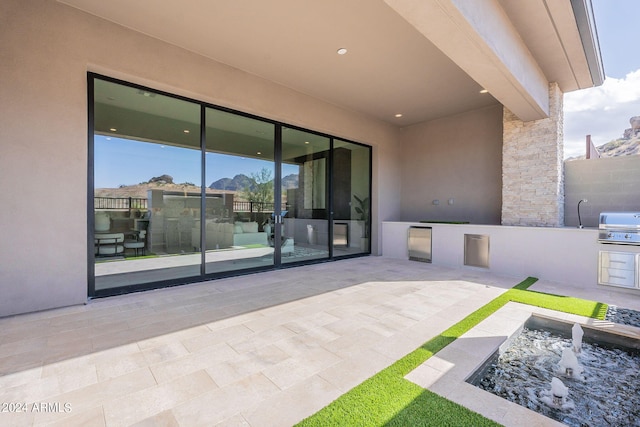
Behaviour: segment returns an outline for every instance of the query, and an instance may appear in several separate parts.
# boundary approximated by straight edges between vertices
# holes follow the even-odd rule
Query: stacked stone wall
[[[506,225],[555,227],[564,225],[563,145],[563,94],[556,83],[551,83],[549,87],[550,110],[548,118],[529,122],[523,122],[507,109],[503,109],[503,167],[502,224]]]

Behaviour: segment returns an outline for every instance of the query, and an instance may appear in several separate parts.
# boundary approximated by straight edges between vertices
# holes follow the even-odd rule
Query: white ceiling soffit
[[[548,81],[557,81],[564,92],[595,85],[571,4],[590,0],[483,0],[479,2],[464,0],[344,0],[303,1],[295,0],[180,0],[57,0],[94,15],[350,110],[358,111],[398,126],[405,126],[436,118],[495,104],[497,99],[524,120],[532,120],[546,116],[547,105],[546,86]],[[440,9],[440,14],[424,14],[425,7]],[[483,25],[483,19],[501,25],[497,28]],[[337,55],[337,49],[348,48],[347,55]],[[438,38],[428,32],[434,28],[441,32]],[[491,95],[478,93],[483,88],[489,89]],[[505,48],[515,55],[507,56],[500,49]],[[462,48],[451,41],[467,43]],[[416,26],[416,13],[420,21]]]
[[[204,0],[58,0],[60,2],[277,83],[349,110],[357,111],[401,127],[495,104],[496,100],[489,94],[480,94],[481,86],[408,23],[381,0],[333,0],[311,1],[287,0],[246,0],[240,1]],[[337,50],[343,47],[348,49],[347,55],[339,56]]]

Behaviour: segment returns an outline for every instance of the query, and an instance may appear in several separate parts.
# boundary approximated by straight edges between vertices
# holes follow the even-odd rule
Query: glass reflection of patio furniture
[[[133,239],[128,239],[124,241],[124,249],[133,249],[135,252],[135,256],[139,256],[139,251],[141,251],[141,255],[145,255],[146,239],[146,230],[140,230],[140,231],[133,233]]]
[[[100,233],[96,232],[94,235],[95,253],[96,256],[114,256],[124,252],[124,233]]]
[[[191,244],[195,251],[201,250],[203,245],[207,251],[212,250],[223,249],[230,248],[233,244],[233,240],[234,224],[228,220],[220,220],[213,218],[215,219],[207,219],[205,223],[205,245],[200,244],[200,221],[195,221],[194,226],[191,230]]]
[[[281,226],[281,239],[280,244],[281,250],[281,254],[289,254],[294,252],[294,238],[291,236],[286,236],[285,224],[282,221]],[[268,241],[269,241],[269,246],[275,247],[275,227],[271,225],[271,221],[269,224],[269,229],[270,233]],[[288,212],[287,210],[281,210],[281,217],[284,219]],[[275,222],[275,215],[273,212],[271,216],[273,222]]]

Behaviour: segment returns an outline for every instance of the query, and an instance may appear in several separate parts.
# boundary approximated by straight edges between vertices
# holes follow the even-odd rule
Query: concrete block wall
[[[503,135],[502,170],[503,187],[502,194],[502,224],[506,225],[555,227],[564,225],[563,143],[563,94],[556,83],[550,83],[549,88],[549,118],[528,122],[524,122],[507,109],[503,109]]]
[[[600,212],[607,211],[640,211],[640,156],[623,156],[625,157],[605,158],[582,160],[573,160],[565,162],[565,225],[572,226],[578,226],[577,205],[579,200],[587,199],[586,203],[580,204],[582,224],[587,227],[597,227]]]

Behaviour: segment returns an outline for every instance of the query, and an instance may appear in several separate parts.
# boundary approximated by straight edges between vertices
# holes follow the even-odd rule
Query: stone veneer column
[[[528,122],[521,121],[505,107],[503,111],[503,151],[502,168],[503,172],[502,193],[502,225],[547,226],[551,227],[564,225],[563,145],[563,94],[556,83],[550,83],[549,88],[549,118]]]

